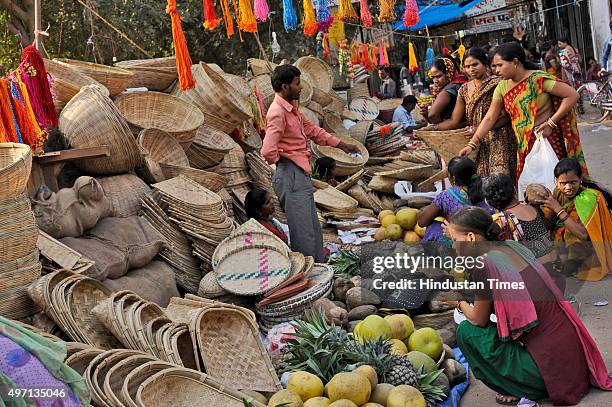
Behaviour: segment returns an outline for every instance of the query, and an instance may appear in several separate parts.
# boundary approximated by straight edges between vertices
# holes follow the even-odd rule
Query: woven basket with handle
[[[160,182],[166,179],[166,178],[160,166],[162,163],[185,167],[189,167],[189,161],[185,152],[176,139],[162,130],[151,128],[140,131],[137,143],[141,146],[143,154],[143,167],[139,170],[145,180],[150,183]]]

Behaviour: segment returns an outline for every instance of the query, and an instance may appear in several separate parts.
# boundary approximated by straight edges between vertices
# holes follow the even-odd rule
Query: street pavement
[[[576,301],[573,305],[596,342],[610,371],[612,371],[612,332],[610,326],[612,319],[612,304],[605,306],[593,306],[594,302],[606,300],[612,303],[612,274],[600,282],[584,282],[578,283],[575,279],[569,282],[568,287],[579,287],[575,296]],[[579,120],[579,127],[583,149],[591,176],[602,185],[612,190],[612,121],[601,124],[589,124],[597,118],[595,114],[587,111],[587,115]],[[474,379],[460,403],[461,407],[496,406],[495,392],[487,387],[479,380]],[[612,406],[612,393],[599,390],[592,389],[579,405],[587,407],[607,407]],[[542,402],[539,406],[553,406],[551,402]]]

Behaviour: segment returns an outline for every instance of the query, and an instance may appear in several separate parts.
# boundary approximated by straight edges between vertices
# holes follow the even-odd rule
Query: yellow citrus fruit
[[[393,224],[398,224],[397,219],[395,215],[390,214],[388,215],[387,215],[382,219],[381,224],[383,227],[387,227]]]

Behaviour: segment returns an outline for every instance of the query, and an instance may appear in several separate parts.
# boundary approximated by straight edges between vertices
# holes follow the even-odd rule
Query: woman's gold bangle
[[[552,129],[557,129],[558,127],[558,126],[551,117],[551,118],[548,119],[546,123],[550,126],[548,127],[554,128]]]
[[[567,212],[566,211],[563,207],[561,210],[557,212],[556,216],[559,217],[560,217],[560,216],[563,212]]]
[[[470,141],[467,143],[467,147],[468,145],[473,150],[477,149],[478,145],[472,141]]]

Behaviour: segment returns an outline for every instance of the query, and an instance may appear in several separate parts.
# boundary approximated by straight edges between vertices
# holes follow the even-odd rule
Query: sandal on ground
[[[520,398],[508,395],[505,395],[497,393],[496,396],[496,400],[497,404],[504,405],[512,405],[516,406],[520,400]]]

